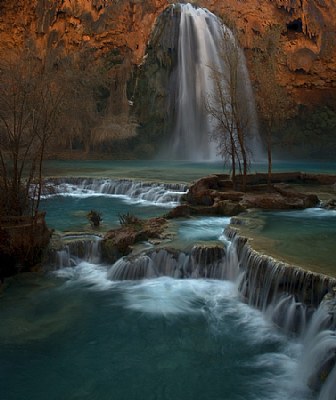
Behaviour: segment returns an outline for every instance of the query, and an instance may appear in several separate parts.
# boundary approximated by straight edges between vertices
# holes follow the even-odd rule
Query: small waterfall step
[[[216,279],[231,279],[238,271],[234,271],[234,267],[227,262],[231,259],[225,255],[231,251],[230,247],[224,248],[225,246],[213,245],[211,246],[193,246],[190,251],[185,250],[181,251],[174,249],[168,249],[164,248],[147,251],[140,255],[124,257],[120,259],[109,268],[107,276],[111,280],[138,280],[167,276],[182,279],[195,278]]]
[[[78,265],[82,261],[86,261],[96,265],[101,262],[101,243],[102,237],[95,234],[79,234],[75,233],[73,234],[63,234],[65,235],[54,234],[51,241],[51,245],[48,254],[48,264],[57,269]]]
[[[124,196],[130,199],[161,204],[174,204],[179,203],[181,196],[186,193],[188,189],[188,185],[181,183],[164,183],[136,181],[129,179],[90,178],[76,177],[66,177],[62,178],[47,178],[44,185],[51,188],[51,191],[46,191],[45,196],[55,195],[72,196],[86,196],[98,194],[116,196]]]

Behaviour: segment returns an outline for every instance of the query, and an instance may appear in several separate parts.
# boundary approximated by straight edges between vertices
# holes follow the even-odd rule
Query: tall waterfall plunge
[[[221,28],[223,24],[217,17],[206,9],[193,7],[190,3],[177,6],[181,13],[179,30],[177,71],[173,79],[176,79],[175,104],[176,122],[171,142],[169,155],[176,159],[205,160],[216,158],[216,145],[209,140],[211,129],[211,122],[208,117],[205,108],[205,100],[209,94],[213,92],[213,82],[211,68],[219,68],[224,74],[227,67],[219,56],[222,44]],[[257,128],[253,95],[244,57],[241,51],[240,63],[238,70],[243,88],[242,92],[247,105],[246,109],[249,115],[250,132],[252,152],[256,153],[258,139]],[[231,32],[226,28],[229,33],[228,40],[235,40]]]

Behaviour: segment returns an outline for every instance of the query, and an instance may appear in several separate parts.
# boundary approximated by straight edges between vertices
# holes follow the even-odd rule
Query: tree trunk
[[[267,138],[267,149],[268,167],[268,185],[269,189],[271,188],[272,180],[272,144],[271,127],[268,127]]]
[[[236,188],[236,169],[235,150],[234,139],[231,135],[231,154],[232,178],[231,177],[234,191]]]
[[[243,178],[242,183],[244,193],[246,190],[246,186],[247,168],[247,156],[244,139],[244,134],[239,126],[237,127],[238,133],[238,139],[240,147],[241,153],[243,160]]]

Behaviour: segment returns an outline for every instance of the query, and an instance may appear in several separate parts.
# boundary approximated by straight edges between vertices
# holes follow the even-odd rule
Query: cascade
[[[167,276],[179,279],[210,279],[229,280],[237,282],[237,292],[251,306],[261,309],[267,318],[272,321],[288,334],[296,333],[301,339],[303,349],[297,372],[297,382],[306,385],[319,394],[319,400],[335,400],[336,354],[336,298],[335,294],[336,280],[331,278],[279,262],[256,252],[250,247],[245,238],[239,237],[234,229],[228,227],[225,232],[230,241],[222,245],[195,245],[191,249],[182,251],[168,248],[155,248],[121,258],[114,264],[108,267],[106,276],[109,281],[150,279]],[[62,260],[58,266],[65,267],[77,265],[82,259],[94,263],[100,263],[99,237],[85,237],[69,236],[64,247],[57,253]]]
[[[226,250],[219,246],[194,246],[190,251],[179,251],[172,249],[162,249],[152,250],[140,255],[122,258],[109,268],[107,278],[113,280],[137,280],[147,278],[153,278],[163,276],[167,276],[182,279],[194,278],[223,279],[230,279],[234,274],[233,270],[234,266],[227,262],[225,254]]]
[[[336,285],[336,279],[320,274],[314,273],[292,265],[277,261],[271,257],[260,254],[251,248],[247,242],[246,238],[237,236],[232,239],[238,242],[236,246],[238,254],[237,255],[241,273],[239,280],[239,291],[243,298],[251,305],[264,311],[266,311],[271,305],[286,302],[291,305],[294,297],[297,306],[292,305],[292,309],[296,308],[301,309],[300,304],[307,306],[307,312],[309,312],[309,308],[317,308],[326,294],[331,291]],[[285,301],[284,296],[288,296]]]
[[[213,14],[206,9],[196,8],[190,4],[181,4],[174,7],[181,13],[179,30],[177,72],[172,76],[176,82],[175,99],[176,122],[171,144],[170,156],[176,159],[205,160],[216,158],[216,145],[210,142],[209,137],[211,130],[211,122],[208,117],[205,108],[205,100],[214,90],[214,85],[211,68],[217,68],[224,73],[227,68],[219,54],[222,50],[221,45],[222,38],[221,33],[222,22]],[[243,96],[246,101],[246,112],[249,116],[251,136],[251,147],[255,150],[259,146],[258,139],[256,117],[253,94],[244,56],[241,51],[238,69]],[[229,32],[227,40],[234,41],[234,37],[227,27],[223,28]]]
[[[68,177],[66,178],[50,178],[45,181],[45,185],[53,187],[53,191],[50,195],[46,190],[45,197],[52,195],[58,195],[80,197],[99,195],[124,196],[130,199],[138,201],[144,201],[157,204],[174,205],[179,202],[181,197],[187,190],[187,185],[176,183],[162,183],[134,181],[129,179],[86,178],[76,177]]]
[[[298,371],[298,379],[307,383],[314,391],[320,391],[319,400],[334,400],[336,395],[335,389],[336,375],[336,338],[335,325],[330,329],[335,321],[331,320],[335,318],[335,310],[331,312],[323,301],[319,308],[313,315],[309,325],[304,335],[304,351],[301,358]]]
[[[99,263],[101,259],[101,251],[100,247],[101,241],[101,237],[94,235],[82,235],[65,235],[60,239],[60,243],[56,249],[49,250],[48,259],[48,263],[55,268],[63,268],[75,266],[82,261],[86,261],[95,264]]]

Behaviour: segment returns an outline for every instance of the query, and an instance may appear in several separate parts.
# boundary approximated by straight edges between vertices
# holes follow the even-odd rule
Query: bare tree
[[[249,161],[249,152],[246,138],[247,139],[251,122],[249,108],[245,90],[246,72],[244,69],[244,64],[243,55],[238,43],[231,31],[223,25],[220,29],[220,38],[219,43],[218,58],[213,65],[209,66],[213,85],[212,91],[208,95],[206,102],[206,109],[212,121],[212,128],[211,137],[213,141],[217,143],[217,147],[218,153],[226,163],[231,165],[233,186],[236,187],[236,172],[238,167],[243,177],[243,190],[246,190],[246,178]]]
[[[268,184],[271,185],[272,163],[273,131],[279,128],[285,120],[295,113],[295,108],[292,102],[289,98],[285,88],[280,85],[277,79],[278,60],[281,55],[279,52],[279,44],[281,32],[281,27],[277,26],[273,26],[268,28],[262,37],[260,37],[255,45],[254,60],[257,84],[256,89],[257,106],[264,121],[265,135],[267,149],[268,169]]]
[[[53,71],[49,69],[45,60],[41,60],[33,52],[27,51],[23,53],[18,53],[2,58],[0,80],[0,162],[1,178],[0,182],[1,192],[0,196],[1,200],[2,212],[6,215],[35,215],[38,209],[42,190],[42,165],[47,144],[56,131],[64,103],[64,85],[60,85],[59,76]]]
[[[99,61],[94,58],[94,54],[87,49],[83,49],[74,53],[68,54],[60,54],[52,57],[53,69],[57,68],[57,73],[61,76],[63,81],[61,84],[64,88],[64,96],[63,100],[65,105],[62,120],[59,125],[62,125],[62,135],[55,137],[57,145],[72,151],[76,143],[85,149],[85,153],[89,152],[92,142],[92,129],[97,125],[99,110],[97,105],[99,100],[100,90],[104,89],[107,85],[106,72]]]

